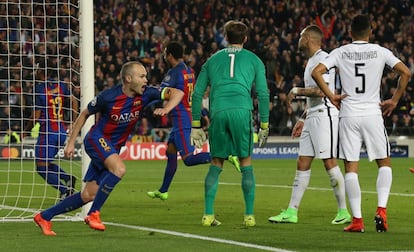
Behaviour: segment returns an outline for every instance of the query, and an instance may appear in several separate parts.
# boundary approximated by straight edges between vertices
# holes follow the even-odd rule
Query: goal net
[[[72,105],[81,103],[80,98],[81,89],[80,8],[78,0],[35,0],[31,1],[15,0],[0,0],[0,138],[0,221],[31,220],[34,214],[55,204],[61,199],[62,193],[56,187],[68,184],[59,168],[78,179],[74,188],[76,192],[81,189],[82,167],[81,157],[82,149],[80,141],[76,147],[76,156],[71,160],[64,158],[62,145],[60,141],[45,141],[42,151],[52,147],[58,148],[58,152],[48,168],[48,173],[55,173],[59,179],[54,186],[51,180],[46,181],[37,171],[37,165],[38,155],[35,150],[38,138],[50,136],[55,130],[48,126],[44,134],[37,134],[36,129],[32,130],[34,109],[48,111],[48,115],[43,116],[43,123],[51,125],[61,119],[67,127],[76,119],[73,111],[78,109]],[[46,83],[62,83],[70,92],[62,102],[54,97],[52,93],[57,91],[48,89],[46,93],[37,93],[36,85],[49,85]],[[40,106],[37,101],[39,96],[44,96],[44,100],[57,99],[52,102],[46,102]],[[58,219],[72,218],[76,212],[63,216],[59,216]],[[70,97],[75,98],[75,103],[68,102]],[[62,92],[60,87],[57,92]]]

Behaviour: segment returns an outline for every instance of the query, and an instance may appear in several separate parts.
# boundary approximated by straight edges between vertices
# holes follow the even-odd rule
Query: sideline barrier
[[[254,147],[252,158],[255,159],[294,159],[298,157],[299,145],[297,139],[292,139],[289,137],[270,137],[266,146],[262,148]],[[125,160],[166,160],[166,143],[135,143],[127,142],[126,146],[121,149],[120,156]],[[35,157],[34,143],[23,142],[22,144],[18,144],[8,145],[0,144],[0,158],[4,160],[11,159],[29,159],[33,160]],[[396,138],[390,137],[391,147],[391,157],[414,157],[414,140],[406,137],[400,137]],[[75,146],[75,154],[73,160],[80,160],[82,156],[82,149],[79,141]],[[209,147],[206,143],[202,149],[197,149],[196,152],[209,151]],[[62,149],[57,153],[58,158],[64,158],[63,149]],[[364,148],[361,153],[361,157],[367,157],[366,152]]]

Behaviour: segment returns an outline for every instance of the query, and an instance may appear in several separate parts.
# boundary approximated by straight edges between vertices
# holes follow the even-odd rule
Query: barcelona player
[[[84,149],[92,160],[84,177],[85,185],[81,192],[75,194],[46,210],[36,214],[34,218],[35,223],[40,227],[44,235],[53,236],[57,234],[52,230],[52,224],[51,220],[54,216],[74,210],[89,202],[94,201],[84,221],[93,229],[102,231],[106,228],[100,218],[100,210],[109,195],[125,174],[127,168],[119,155],[120,148],[124,145],[139,119],[142,108],[152,100],[170,100],[161,108],[157,108],[153,113],[160,116],[168,114],[179,102],[183,96],[183,92],[173,88],[163,88],[156,92],[145,92],[147,83],[147,72],[145,68],[140,62],[133,61],[123,64],[121,72],[122,85],[117,85],[110,89],[105,90],[94,98],[81,113],[76,120],[69,135],[64,151],[67,157],[73,156],[76,138],[90,115],[99,113],[100,117],[84,138]]]
[[[178,42],[172,41],[166,47],[164,53],[164,59],[171,67],[161,83],[161,87],[172,87],[183,91],[184,95],[181,101],[171,112],[172,124],[172,129],[168,140],[166,153],[167,159],[167,163],[162,184],[158,190],[147,192],[147,195],[152,198],[159,198],[165,201],[168,197],[168,190],[177,169],[177,152],[179,153],[183,161],[186,166],[192,166],[211,162],[210,153],[202,152],[194,155],[194,146],[190,145],[191,122],[191,98],[195,83],[195,79],[194,70],[186,65],[183,60],[184,49]],[[227,159],[235,165],[237,170],[238,164],[237,157],[231,156]]]
[[[66,84],[58,80],[56,71],[43,68],[37,69],[37,76],[42,82],[35,84],[35,108],[32,117],[35,121],[30,121],[26,126],[25,131],[31,130],[32,126],[38,127],[39,133],[35,147],[36,165],[36,169],[39,175],[49,184],[60,191],[60,198],[61,200],[70,195],[74,192],[76,177],[71,175],[66,172],[57,164],[53,163],[56,155],[61,147],[63,147],[67,136],[67,129],[64,118],[65,105],[69,100],[71,105],[72,118],[76,118],[78,111],[78,103]],[[48,77],[46,79],[46,71]]]

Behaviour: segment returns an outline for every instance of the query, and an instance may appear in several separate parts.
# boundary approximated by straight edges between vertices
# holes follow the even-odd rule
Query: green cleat
[[[166,192],[162,193],[158,190],[155,191],[147,192],[147,195],[151,198],[160,198],[162,200],[167,200],[168,198],[168,192]]]
[[[352,217],[349,213],[347,209],[339,209],[337,214],[335,218],[333,219],[331,223],[334,224],[341,224],[350,223],[352,221]]]
[[[244,216],[244,220],[243,224],[247,227],[253,227],[257,224],[256,223],[254,215],[246,215]]]
[[[236,156],[229,155],[228,157],[228,161],[233,165],[238,172],[241,172],[240,167],[240,165],[238,157]]]
[[[297,223],[298,221],[297,210],[292,208],[288,208],[287,210],[282,210],[282,211],[279,215],[273,216],[268,218],[268,221],[272,223]]]
[[[202,226],[211,226],[209,227],[221,225],[221,222],[216,219],[214,215],[204,215],[202,218]]]

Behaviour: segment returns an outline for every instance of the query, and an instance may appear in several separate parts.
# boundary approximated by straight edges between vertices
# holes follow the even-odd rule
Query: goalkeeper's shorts
[[[210,152],[212,157],[226,158],[230,155],[241,157],[246,157],[251,156],[253,149],[253,130],[252,115],[250,110],[242,109],[232,109],[218,112],[213,115],[209,129],[209,136]]]

